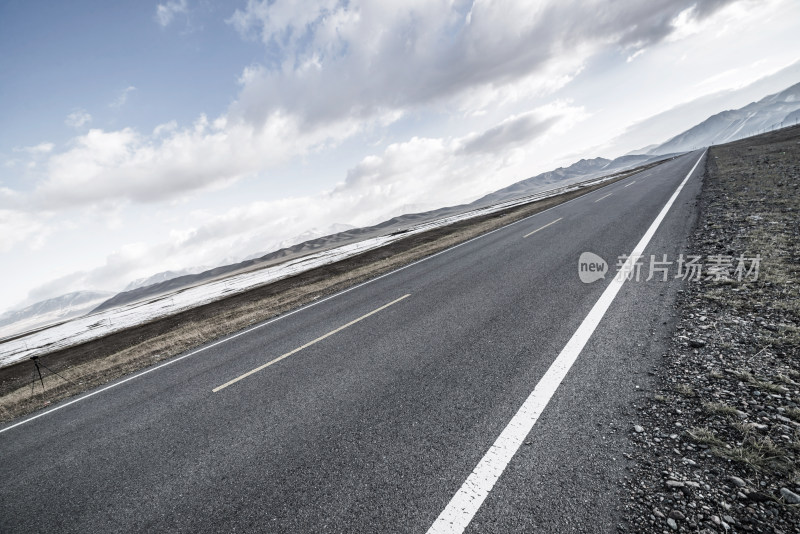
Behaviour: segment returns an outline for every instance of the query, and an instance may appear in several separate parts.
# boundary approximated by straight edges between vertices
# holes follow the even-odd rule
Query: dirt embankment
[[[582,189],[412,236],[392,244],[331,265],[322,267],[162,319],[117,333],[80,345],[42,356],[44,383],[33,381],[34,363],[26,361],[0,370],[0,422],[7,421],[167,359],[347,288],[500,227],[529,216],[657,165],[656,163],[621,173],[609,181]]]
[[[680,318],[669,352],[664,355],[654,390],[629,430],[637,452],[629,483],[626,523],[619,530],[637,532],[726,532],[799,533],[800,523],[800,126],[709,148],[698,223],[688,249],[707,260],[710,254],[731,259],[728,280],[706,271],[700,280],[688,282],[679,297]],[[736,272],[740,257],[760,257],[756,273]],[[748,271],[755,262],[744,261]]]

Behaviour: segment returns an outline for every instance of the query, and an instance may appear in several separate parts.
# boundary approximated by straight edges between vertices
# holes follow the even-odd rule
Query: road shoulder
[[[720,272],[704,272],[700,280],[687,282],[677,299],[678,319],[664,354],[658,358],[653,384],[627,431],[635,451],[625,494],[625,521],[618,530],[634,532],[800,532],[800,367],[798,335],[800,328],[798,259],[800,252],[798,220],[800,173],[800,128],[791,128],[709,149],[698,223],[690,241],[690,253],[701,256],[707,269],[710,255],[733,259],[728,279],[715,280]],[[758,278],[738,280],[738,257],[751,269],[755,255],[760,255]]]

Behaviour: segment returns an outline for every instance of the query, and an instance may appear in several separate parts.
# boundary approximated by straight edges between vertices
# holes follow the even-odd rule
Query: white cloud
[[[136,87],[132,86],[128,86],[123,90],[113,102],[109,104],[110,107],[115,108],[121,108],[126,104],[129,94],[136,90]]]
[[[33,250],[41,247],[51,230],[44,222],[44,216],[13,209],[4,209],[0,206],[0,253],[4,253],[19,245],[24,245]],[[0,205],[4,197],[12,195],[11,191],[0,189]]]
[[[348,219],[338,215],[335,220],[359,226],[373,224],[407,211],[413,206],[418,211],[468,202],[521,178],[516,166],[527,149],[552,132],[563,133],[585,114],[582,109],[562,102],[558,102],[510,118],[480,133],[454,138],[413,138],[409,141],[388,146],[382,154],[369,156],[348,171],[346,180],[318,201],[319,205],[342,205],[344,212],[352,214]]]
[[[242,75],[243,90],[234,109],[251,120],[262,121],[267,110],[279,108],[300,116],[310,125],[344,116],[367,117],[390,110],[405,110],[434,103],[451,103],[454,98],[482,101],[485,107],[508,98],[510,93],[554,90],[573,78],[585,59],[607,47],[638,50],[662,40],[677,29],[673,23],[679,16],[688,21],[703,20],[728,2],[724,0],[680,0],[596,2],[459,2],[422,0],[375,4],[363,1],[313,3],[301,9],[288,0],[249,0],[246,8],[236,11],[229,21],[244,37],[258,37],[267,47],[271,59],[261,68],[250,66]]]
[[[42,142],[37,145],[19,148],[14,149],[17,152],[25,152],[34,156],[48,154],[54,149],[55,145],[50,142]]]
[[[466,153],[490,153],[501,152],[513,147],[527,144],[530,140],[543,134],[559,120],[558,116],[548,117],[542,117],[532,111],[523,115],[511,116],[500,124],[470,139],[464,144],[463,149]]]
[[[358,123],[345,120],[306,132],[299,131],[296,120],[280,113],[273,113],[260,127],[240,120],[232,121],[223,116],[211,122],[203,115],[190,127],[179,129],[173,122],[158,126],[149,137],[129,128],[115,131],[91,129],[85,134],[74,139],[70,150],[49,157],[43,178],[34,191],[32,199],[37,206],[52,209],[115,201],[155,202],[200,190],[223,186],[246,176],[264,171],[324,144],[328,145],[351,135],[359,127]]]
[[[5,187],[0,187],[0,209],[17,209],[20,203],[21,199],[21,194],[9,188]]]
[[[78,129],[87,124],[91,122],[92,118],[90,114],[85,110],[81,109],[77,109],[68,115],[65,120],[65,125]]]
[[[223,260],[234,261],[258,252],[269,251],[312,228],[327,229],[335,222],[358,226],[368,226],[409,211],[420,211],[469,201],[509,183],[516,170],[504,177],[498,172],[514,164],[517,151],[534,143],[548,132],[559,131],[561,124],[573,124],[583,111],[559,101],[511,119],[480,133],[454,138],[413,138],[405,142],[390,144],[382,153],[365,157],[348,171],[342,182],[330,190],[311,195],[267,201],[254,201],[217,214],[203,212],[181,219],[183,226],[169,231],[167,239],[154,243],[133,243],[122,247],[107,256],[103,264],[97,267],[61,276],[56,282],[39,287],[27,297],[32,301],[86,288],[119,290],[131,280],[165,270],[200,265],[216,265]],[[113,162],[137,136],[131,130],[112,134],[93,130],[84,142],[91,145],[92,152],[106,154],[107,162]],[[525,139],[515,143],[495,144],[496,136],[520,134]],[[74,189],[88,188],[71,180]],[[199,221],[193,225],[187,225],[186,220]]]
[[[154,138],[158,138],[171,132],[175,131],[178,127],[177,121],[173,120],[166,123],[161,124],[155,127],[152,134]]]
[[[176,15],[181,14],[186,14],[188,10],[187,0],[171,0],[163,4],[159,4],[156,9],[156,20],[161,27],[166,27],[173,21]]]
[[[627,63],[631,63],[633,61],[639,56],[646,52],[646,48],[641,48],[637,50],[634,53],[630,54],[626,60]]]
[[[68,151],[50,156],[33,197],[37,205],[49,208],[123,201],[154,202],[191,192],[225,185],[254,174],[264,175],[276,166],[323,147],[327,149],[373,124],[386,126],[418,106],[441,101],[447,106],[490,109],[500,102],[520,102],[563,86],[581,70],[584,59],[604,46],[642,46],[670,34],[672,19],[687,11],[686,2],[619,3],[599,10],[594,17],[574,17],[573,11],[589,9],[562,2],[542,3],[533,8],[526,2],[504,5],[488,2],[471,4],[421,0],[394,4],[329,1],[299,9],[293,2],[249,0],[245,9],[236,11],[229,22],[245,35],[255,35],[284,54],[284,61],[266,66],[251,66],[242,71],[240,96],[228,113],[211,122],[203,115],[192,126],[180,128],[174,123],[161,124],[149,136],[128,128],[115,131],[92,129],[75,139]],[[518,144],[550,126],[548,117],[517,116],[466,146],[463,150],[499,150],[503,143]],[[160,19],[167,24],[175,14],[187,11],[186,1],[159,4]],[[85,110],[76,110],[66,121],[74,127],[86,126],[92,118]],[[700,2],[692,12],[696,18],[718,6]],[[120,95],[120,105],[133,89],[131,85]]]
[[[51,155],[46,163],[41,180],[31,197],[34,207],[50,210],[123,201],[142,202],[157,202],[195,191],[222,186],[277,165],[322,146],[327,147],[349,137],[362,126],[358,121],[343,121],[319,127],[313,131],[302,131],[296,120],[281,114],[273,114],[261,128],[243,121],[229,121],[225,116],[211,122],[203,115],[191,127],[179,129],[174,122],[159,125],[149,137],[129,128],[113,131],[93,129],[74,139],[67,151]],[[555,123],[557,117],[574,114],[574,108],[559,106],[516,116],[479,136],[459,141],[466,152],[503,152],[505,143],[512,147],[524,144],[544,132]]]

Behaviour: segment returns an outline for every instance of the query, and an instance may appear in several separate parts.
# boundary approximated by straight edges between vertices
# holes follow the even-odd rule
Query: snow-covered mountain
[[[532,194],[554,186],[569,185],[572,181],[587,179],[601,175],[609,174],[640,165],[662,158],[651,155],[635,155],[629,154],[612,160],[600,157],[589,159],[582,159],[567,167],[561,167],[552,171],[548,171],[521,181],[489,194],[474,202],[477,207],[513,199]]]
[[[41,301],[21,309],[8,311],[0,315],[0,338],[11,336],[15,334],[35,329],[46,325],[63,321],[88,313],[98,305],[110,297],[114,293],[94,291],[79,291],[62,295],[54,298]]]
[[[286,259],[295,255],[332,247],[343,242],[348,242],[356,237],[348,232],[364,233],[364,229],[358,229],[351,225],[336,223],[323,230],[313,228],[295,237],[275,243],[267,248],[268,252],[260,252],[242,259],[231,259],[221,262],[218,266],[192,269],[188,269],[182,272],[170,271],[161,274],[173,273],[177,275],[166,277],[162,280],[129,288],[100,303],[93,311],[98,312],[114,307],[189,287],[223,276]],[[155,279],[159,274],[148,279]]]
[[[319,238],[344,232],[357,228],[352,225],[340,223],[334,223],[325,229],[321,230],[315,227],[296,236],[281,241],[258,253],[251,254],[239,261],[243,261],[256,259],[275,251],[291,247],[301,243]]]
[[[794,124],[800,120],[800,82],[778,93],[774,94],[735,110],[729,110],[713,115],[699,124],[648,151],[649,154],[662,154],[688,151],[710,145],[724,143],[759,133],[761,131]]]
[[[198,267],[195,267],[183,269],[176,271],[169,270],[151,275],[152,276],[137,279],[131,282],[125,287],[124,291],[128,291],[156,284],[175,278],[186,275],[200,273],[210,268],[206,266],[202,266]]]

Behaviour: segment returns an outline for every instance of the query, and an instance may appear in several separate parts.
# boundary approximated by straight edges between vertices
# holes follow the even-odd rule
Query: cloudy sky
[[[217,264],[268,250],[309,230],[324,232],[334,224],[369,225],[401,213],[469,201],[500,187],[584,157],[616,157],[628,151],[662,141],[726,106],[739,106],[790,85],[800,59],[800,3],[794,0],[502,1],[420,0],[221,1],[209,0],[36,2],[5,0],[0,11],[0,311],[81,289],[118,291],[133,279],[166,270]]]

